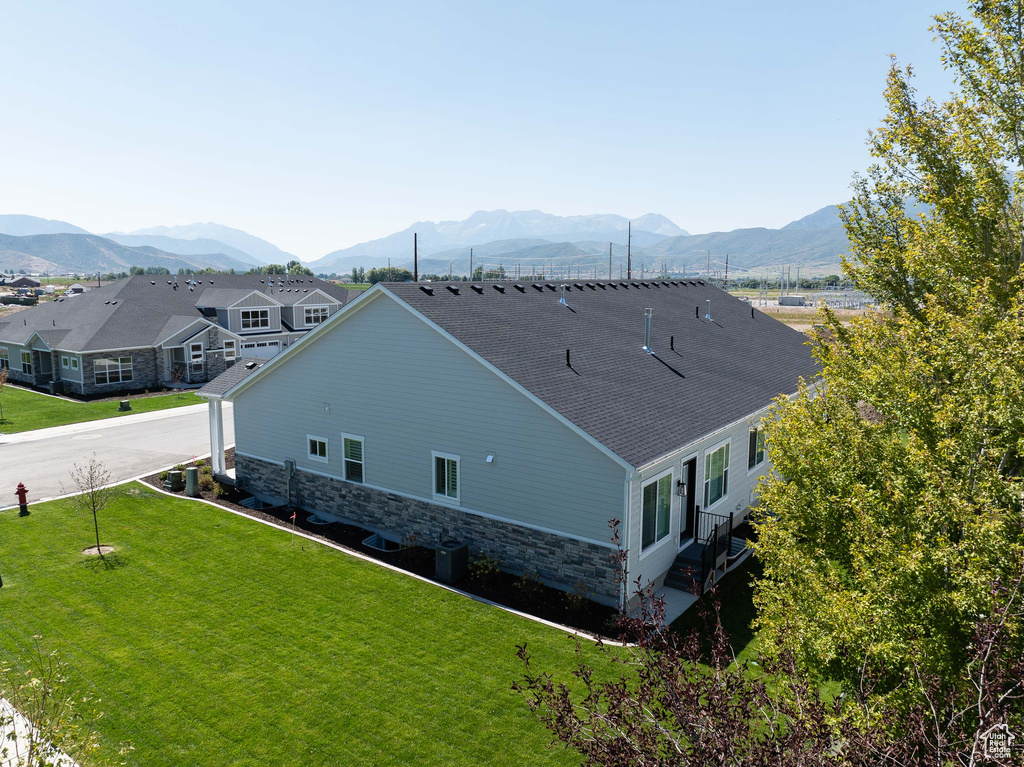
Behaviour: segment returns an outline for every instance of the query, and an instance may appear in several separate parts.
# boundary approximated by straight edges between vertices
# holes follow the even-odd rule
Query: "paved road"
[[[209,425],[207,404],[198,405],[11,435],[0,435],[0,508],[16,503],[13,493],[18,483],[23,482],[28,489],[30,502],[67,494],[75,489],[69,475],[74,463],[87,462],[93,453],[110,473],[112,481],[123,480],[154,471],[210,452]],[[230,403],[224,403],[225,445],[233,444],[233,417]]]

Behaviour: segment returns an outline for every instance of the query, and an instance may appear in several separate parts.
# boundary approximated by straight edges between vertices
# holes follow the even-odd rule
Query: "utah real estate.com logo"
[[[986,731],[982,736],[985,758],[992,760],[1002,760],[1010,758],[1015,737],[1006,724],[997,724]]]

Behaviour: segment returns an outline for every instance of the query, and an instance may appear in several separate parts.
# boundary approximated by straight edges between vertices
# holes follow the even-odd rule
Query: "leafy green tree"
[[[398,282],[411,281],[413,277],[412,272],[407,269],[392,267],[384,267],[379,269],[375,268],[366,273],[366,281],[372,285],[381,282]]]
[[[978,623],[994,613],[992,583],[1008,583],[1024,557],[1024,522],[1021,511],[1024,459],[1024,294],[1021,270],[1024,101],[1022,6],[1015,0],[972,3],[975,24],[951,14],[937,15],[934,27],[958,89],[945,103],[920,102],[913,91],[911,70],[892,63],[886,93],[888,113],[868,142],[875,162],[854,184],[855,198],[841,210],[852,248],[846,276],[880,302],[884,311],[857,319],[847,328],[828,312],[812,344],[823,370],[814,392],[806,385],[792,401],[780,399],[766,425],[775,474],[761,486],[760,540],[756,548],[766,570],[755,595],[764,647],[776,652],[792,651],[807,666],[855,686],[865,662],[886,670],[876,691],[911,702],[923,699],[929,678],[941,686],[962,678]],[[1009,617],[1010,655],[1024,656],[1024,629],[1019,612]]]

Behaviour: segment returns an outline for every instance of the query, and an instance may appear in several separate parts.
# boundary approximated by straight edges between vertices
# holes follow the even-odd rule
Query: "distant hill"
[[[665,269],[677,273],[724,272],[727,253],[731,275],[788,265],[838,270],[841,254],[847,253],[849,245],[833,204],[778,229],[754,228],[695,235],[664,235],[675,225],[652,214],[634,221],[631,253],[634,274],[653,274]],[[567,229],[566,219],[530,211],[523,214],[526,221],[552,226],[547,236],[505,238],[489,241],[482,239],[473,243],[474,265],[490,270],[503,266],[510,275],[518,268],[521,274],[542,273],[558,278],[592,275],[607,277],[609,270],[608,243],[612,243],[612,277],[625,273],[627,261],[626,230],[605,228],[612,216],[580,217],[597,230],[577,235]],[[513,228],[507,212],[498,210],[496,218],[481,211],[463,222],[446,222],[442,225],[421,222],[408,229],[372,242],[339,251],[312,264],[316,272],[346,274],[354,267],[384,267],[390,257],[392,266],[412,269],[412,230],[420,233],[419,273],[447,274],[450,261],[454,274],[469,274],[469,244],[439,250],[429,245],[431,237],[468,236],[467,232],[476,230],[481,238],[491,231],[507,231]],[[638,228],[640,224],[662,230],[658,233]]]
[[[820,209],[802,218],[785,225],[781,230],[822,230],[842,228],[842,223],[838,215],[838,206],[834,205],[830,205]]]
[[[184,239],[160,235],[146,235],[110,233],[101,235],[106,238],[130,247],[141,247],[146,246],[156,248],[162,251],[185,256],[217,253],[226,255],[241,263],[248,264],[248,268],[265,265],[264,263],[248,253],[244,251],[219,241],[205,238],[189,239]]]
[[[39,234],[70,233],[89,234],[86,230],[63,221],[46,219],[29,215],[13,214],[0,214],[0,233],[17,236],[25,236]]]
[[[69,233],[31,235],[22,237],[0,234],[0,270],[17,271],[91,274],[96,272],[127,271],[130,266],[165,267],[174,273],[181,267],[248,270],[251,266],[223,254],[202,254],[186,256],[169,253],[150,247],[129,247],[97,235]]]
[[[208,239],[224,243],[248,254],[261,265],[273,263],[285,264],[292,260],[297,260],[296,256],[286,252],[269,242],[244,231],[210,222],[173,226],[157,226],[126,233],[132,235],[159,235],[185,240]]]
[[[460,247],[483,246],[491,242],[524,239],[541,239],[551,242],[570,242],[578,240],[597,240],[625,242],[629,219],[611,213],[582,216],[555,216],[538,210],[518,211],[495,210],[476,212],[463,221],[419,222],[389,236],[336,251],[308,264],[316,272],[342,272],[350,270],[352,266],[378,266],[386,263],[387,258],[411,261],[413,232],[419,235],[419,252],[421,257],[434,256]],[[648,214],[633,222],[633,240],[638,246],[652,243],[671,236],[686,235],[685,231],[662,215]]]

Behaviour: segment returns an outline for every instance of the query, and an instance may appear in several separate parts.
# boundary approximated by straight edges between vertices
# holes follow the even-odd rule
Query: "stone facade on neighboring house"
[[[602,601],[614,603],[619,594],[615,566],[615,550],[610,546],[602,546],[412,498],[305,471],[292,472],[290,498],[286,466],[235,453],[236,482],[261,497],[280,499],[322,516],[377,532],[392,540],[432,547],[445,538],[469,544],[471,556],[489,556],[497,560],[503,570],[516,574],[533,571],[547,584],[569,590],[581,583]]]

